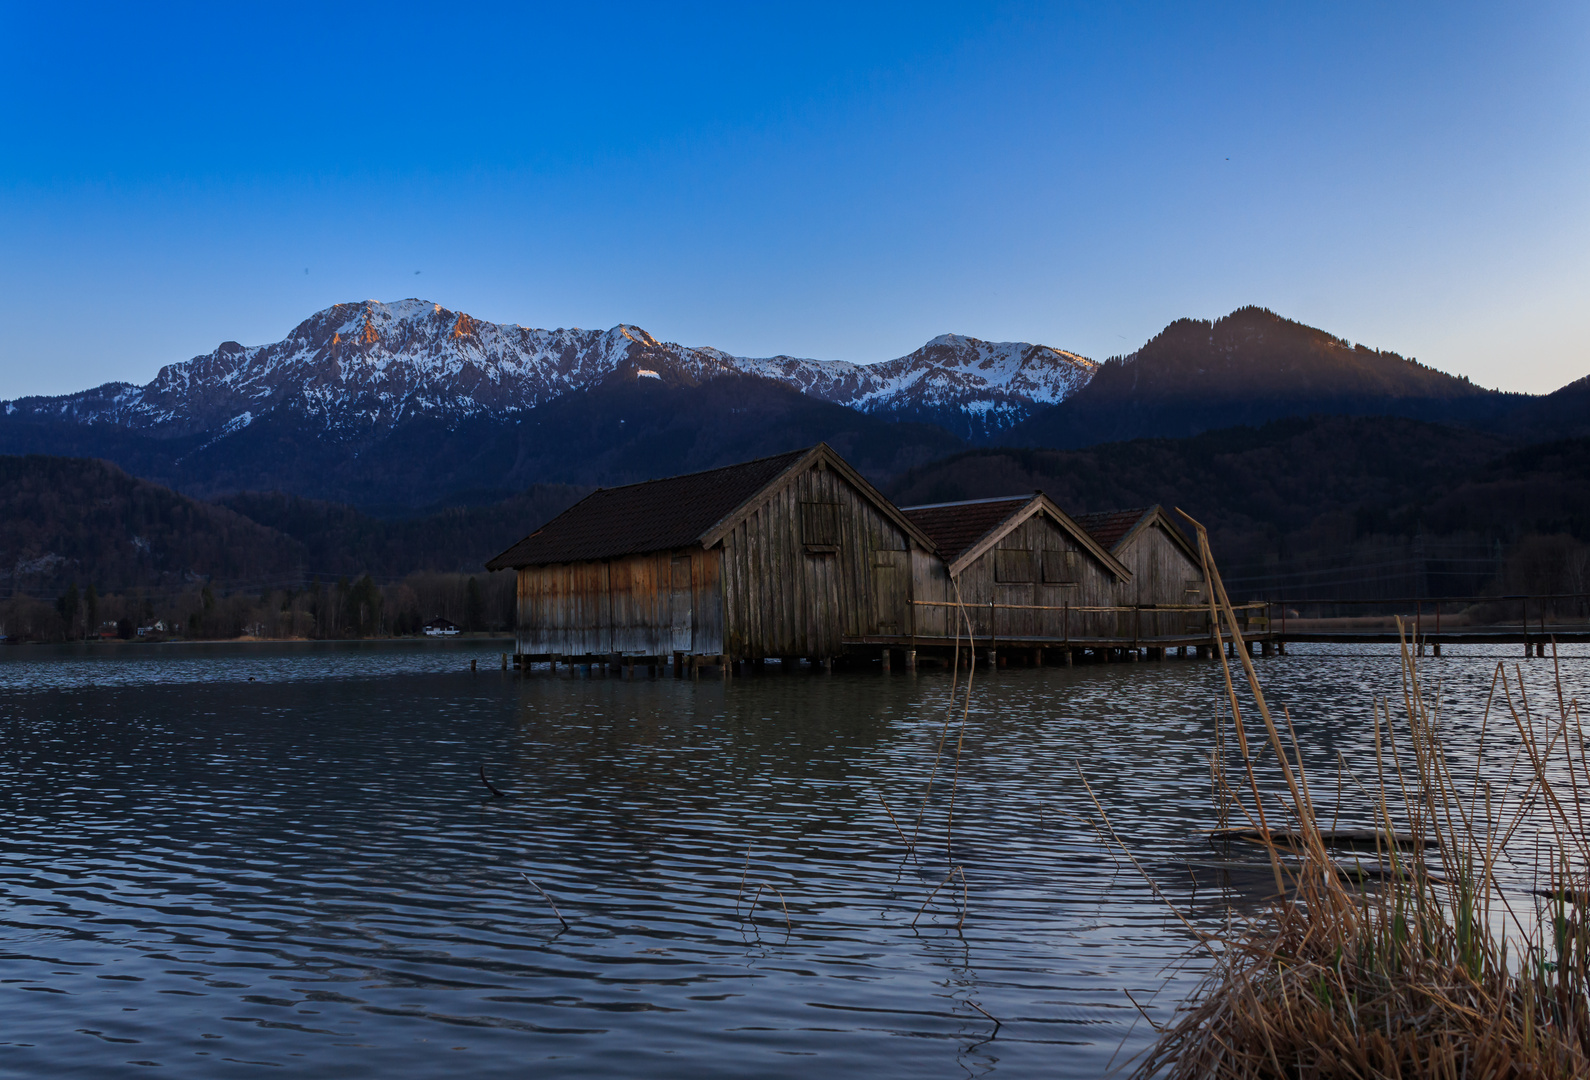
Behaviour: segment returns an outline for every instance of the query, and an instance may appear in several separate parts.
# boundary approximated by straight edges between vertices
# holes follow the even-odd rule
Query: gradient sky
[[[228,339],[263,344],[330,303],[418,296],[495,321],[546,327],[639,324],[663,339],[747,353],[881,361],[943,332],[1041,342],[1099,358],[1132,350],[1177,316],[1214,317],[1249,302],[1506,390],[1549,391],[1590,371],[1590,7],[1580,3],[1383,5],[834,5],[693,7],[545,5],[88,5],[0,3],[0,398],[72,391],[117,378],[136,382]]]

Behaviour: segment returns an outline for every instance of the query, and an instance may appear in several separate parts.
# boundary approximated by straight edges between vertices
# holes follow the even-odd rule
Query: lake
[[[978,673],[963,736],[947,673],[808,672],[694,682],[501,672],[504,641],[7,648],[0,650],[0,953],[0,1073],[15,1076],[471,1076],[813,1077],[1098,1077],[1146,1046],[1153,1033],[1130,998],[1163,1021],[1202,970],[1187,935],[1135,869],[1101,839],[1079,768],[1133,854],[1192,918],[1215,921],[1262,893],[1263,876],[1225,865],[1199,831],[1214,826],[1209,770],[1220,665],[1179,661]],[[1334,798],[1337,756],[1372,773],[1371,695],[1402,692],[1393,649],[1293,646],[1292,655],[1255,661],[1272,705],[1290,707],[1317,788]],[[1522,647],[1456,647],[1425,664],[1457,749],[1472,745],[1497,658],[1519,667],[1533,692],[1547,693],[1552,661],[1522,659]],[[1590,650],[1576,646],[1560,665],[1566,692],[1585,698]],[[947,718],[953,719],[925,813],[924,795]],[[1489,735],[1486,757],[1511,758],[1505,733]],[[905,847],[922,814],[915,856]]]

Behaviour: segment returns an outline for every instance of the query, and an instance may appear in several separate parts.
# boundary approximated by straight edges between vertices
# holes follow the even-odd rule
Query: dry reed
[[[1558,678],[1554,715],[1543,718],[1500,664],[1484,716],[1472,778],[1455,776],[1437,713],[1421,685],[1417,658],[1404,640],[1401,702],[1374,702],[1376,789],[1353,780],[1372,818],[1377,874],[1350,876],[1334,854],[1335,829],[1321,828],[1289,714],[1276,719],[1264,697],[1201,527],[1194,521],[1209,586],[1211,615],[1225,626],[1243,666],[1258,717],[1251,734],[1243,718],[1229,664],[1221,660],[1239,764],[1230,776],[1220,752],[1210,759],[1218,813],[1242,817],[1268,852],[1277,892],[1257,913],[1212,932],[1184,922],[1213,960],[1210,972],[1139,1063],[1135,1075],[1192,1080],[1251,1078],[1548,1078],[1590,1076],[1590,922],[1575,902],[1590,899],[1585,876],[1590,850],[1581,810],[1590,772],[1577,701],[1565,700]],[[1481,759],[1496,702],[1518,745],[1513,767],[1504,778],[1483,779]],[[1275,752],[1263,783],[1249,734]],[[1537,868],[1537,882],[1519,882],[1520,865]],[[1332,827],[1345,793],[1341,764]]]

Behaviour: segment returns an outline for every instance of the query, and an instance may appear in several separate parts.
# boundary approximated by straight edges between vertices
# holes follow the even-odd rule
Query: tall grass
[[[1266,701],[1209,551],[1206,533],[1195,523],[1209,584],[1211,612],[1237,645],[1257,716],[1243,717],[1229,663],[1222,662],[1239,764],[1228,769],[1218,754],[1212,756],[1217,803],[1265,846],[1277,889],[1257,911],[1214,932],[1195,930],[1215,961],[1206,978],[1138,1065],[1136,1075],[1208,1080],[1264,1077],[1545,1078],[1590,1076],[1590,922],[1585,916],[1590,845],[1583,816],[1583,794],[1590,793],[1590,768],[1577,701],[1565,700],[1558,678],[1553,706],[1544,716],[1499,664],[1471,768],[1444,745],[1441,720],[1422,684],[1416,656],[1404,639],[1400,698],[1374,703],[1376,776],[1354,783],[1361,817],[1373,819],[1373,858],[1366,876],[1338,851],[1339,834],[1321,824],[1289,714],[1274,715]],[[1484,777],[1481,759],[1487,738],[1513,752],[1513,766],[1504,775]],[[1261,774],[1255,742],[1268,744],[1275,764]]]

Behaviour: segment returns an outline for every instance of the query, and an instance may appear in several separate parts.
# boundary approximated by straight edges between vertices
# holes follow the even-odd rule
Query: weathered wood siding
[[[695,548],[590,562],[527,567],[518,570],[518,602],[517,651],[528,654],[582,655],[597,654],[665,655],[675,651],[712,655],[723,652],[723,612],[720,551]]]
[[[1115,576],[1051,518],[1039,512],[1019,525],[960,573],[959,596],[975,638],[981,643],[993,639],[1118,636],[1124,620],[1116,614],[1067,611],[1068,607],[1107,606],[1120,604]],[[954,602],[957,595],[944,563],[932,557],[915,561],[914,572],[915,599]],[[917,634],[926,637],[955,636],[955,608],[919,605],[917,609]]]
[[[1144,605],[1175,605],[1198,604],[1206,601],[1201,566],[1167,535],[1164,526],[1156,520],[1118,547],[1114,553],[1132,572],[1132,580],[1120,587],[1118,603]],[[1145,611],[1142,615],[1142,636],[1171,636],[1204,631],[1209,625],[1207,616],[1198,612],[1168,612],[1156,615]]]
[[[753,510],[722,541],[726,652],[735,657],[805,656],[820,657],[840,654],[844,640],[878,635],[899,636],[911,633],[911,545],[909,535],[836,472],[814,467],[798,475]]]

